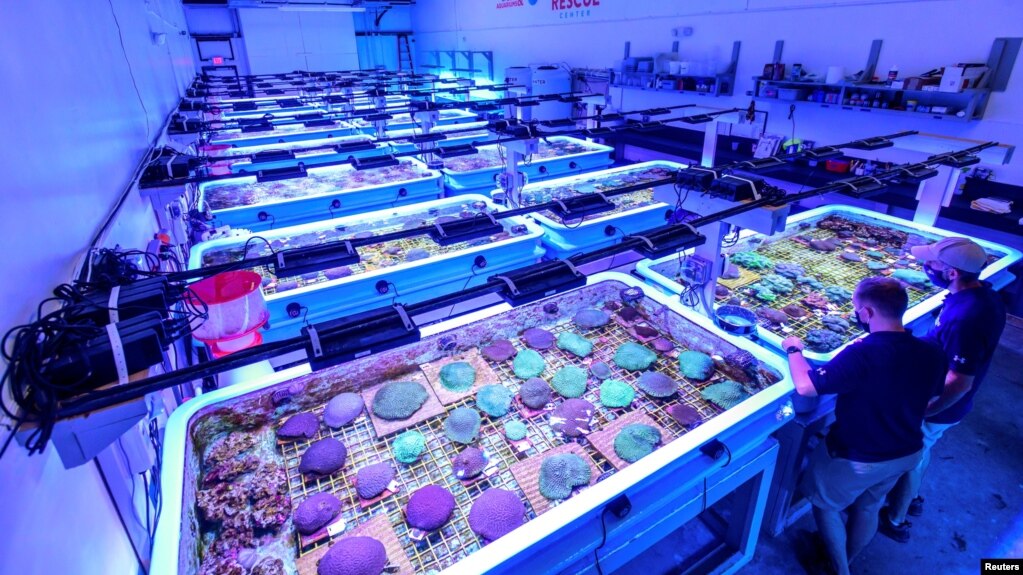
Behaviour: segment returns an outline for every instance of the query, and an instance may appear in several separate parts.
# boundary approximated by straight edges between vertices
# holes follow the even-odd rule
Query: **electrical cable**
[[[607,534],[605,517],[609,509],[609,507],[605,506],[601,513],[601,520],[602,534],[601,543],[593,551],[595,567],[599,575],[603,575],[603,571],[600,563],[599,550],[603,548],[606,543],[606,538]]]
[[[141,107],[144,113],[146,126],[146,143],[149,145],[151,134],[150,128],[149,113],[139,88],[125,47],[123,34],[113,4],[113,0],[108,0],[111,12],[118,34],[123,56],[127,66],[131,80],[133,85]]]

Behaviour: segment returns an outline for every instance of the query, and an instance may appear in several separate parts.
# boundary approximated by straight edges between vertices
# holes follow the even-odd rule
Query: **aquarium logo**
[[[501,9],[520,7],[524,6],[524,0],[502,0],[497,3],[496,8],[500,10]],[[535,3],[535,0],[530,0],[531,4]]]

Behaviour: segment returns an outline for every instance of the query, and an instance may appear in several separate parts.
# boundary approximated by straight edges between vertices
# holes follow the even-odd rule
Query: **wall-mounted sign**
[[[596,10],[600,8],[602,0],[498,0],[496,6],[498,10],[514,8],[520,8],[538,11],[536,16],[547,15],[553,15],[560,19],[566,19],[585,18],[594,15]]]

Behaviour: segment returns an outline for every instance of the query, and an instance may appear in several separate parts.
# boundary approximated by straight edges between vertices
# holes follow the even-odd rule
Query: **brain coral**
[[[344,444],[336,439],[328,437],[311,443],[301,457],[299,468],[300,473],[324,475],[331,474],[343,467],[347,457],[347,449]]]
[[[389,420],[402,420],[410,418],[428,399],[428,393],[422,385],[416,382],[408,381],[402,381],[388,383],[380,388],[375,395],[372,406],[373,413],[382,419]]]
[[[576,325],[584,329],[591,329],[601,327],[605,325],[609,322],[609,318],[608,314],[601,310],[595,309],[583,309],[575,314],[573,321]]]
[[[294,511],[293,522],[298,532],[307,535],[314,533],[334,519],[341,511],[341,501],[331,493],[321,492],[310,496],[301,502]]]
[[[308,439],[315,436],[319,428],[319,422],[318,418],[315,414],[308,412],[303,412],[291,416],[277,431],[277,437],[285,439],[296,439],[303,438]]]
[[[467,447],[458,454],[452,461],[452,466],[455,476],[460,479],[470,479],[479,475],[484,471],[488,464],[489,460],[481,449],[473,447]]]
[[[388,462],[380,462],[362,468],[358,470],[356,478],[356,485],[359,496],[364,499],[372,499],[383,493],[394,479],[396,475],[393,466]]]
[[[455,504],[455,500],[451,493],[443,487],[436,485],[427,485],[415,491],[410,497],[405,510],[406,519],[411,527],[425,531],[433,531],[444,525],[451,517]]]
[[[591,478],[592,470],[583,458],[573,453],[567,453],[546,457],[541,464],[539,479],[539,492],[548,499],[559,500],[568,498],[571,494],[573,489],[579,486],[588,485]]]
[[[425,436],[421,433],[414,430],[410,430],[399,435],[392,441],[392,451],[396,460],[402,463],[409,464],[413,463],[418,460],[425,448]]]
[[[365,406],[362,398],[359,394],[353,393],[341,393],[332,398],[327,404],[323,413],[323,419],[326,425],[332,428],[337,429],[354,421],[362,412]]]
[[[378,540],[368,537],[346,537],[335,542],[320,560],[317,569],[317,575],[380,575],[388,561],[385,548]]]
[[[649,425],[636,423],[624,426],[615,438],[613,445],[616,454],[622,459],[630,463],[634,462],[654,451],[661,441],[661,434],[656,428]]]
[[[710,385],[701,390],[701,395],[704,399],[713,403],[725,409],[729,409],[740,403],[749,397],[742,385],[734,381],[728,380],[722,382]]]
[[[491,488],[478,497],[471,507],[468,518],[470,527],[475,533],[488,540],[492,541],[497,539],[525,523],[525,508],[522,502],[514,492],[497,488]]]
[[[446,436],[451,440],[458,443],[467,444],[474,442],[480,429],[481,423],[481,418],[478,412],[474,409],[466,407],[460,407],[451,411],[444,422],[444,428]]]
[[[442,386],[446,389],[453,392],[459,393],[467,391],[472,387],[476,379],[476,371],[468,362],[453,362],[445,365],[440,369],[439,378]]]

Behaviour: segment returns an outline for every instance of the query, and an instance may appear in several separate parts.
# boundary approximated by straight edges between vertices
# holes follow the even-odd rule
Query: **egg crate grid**
[[[660,355],[652,369],[680,382],[678,394],[668,400],[657,400],[650,398],[638,388],[637,380],[643,372],[634,372],[617,367],[612,360],[618,347],[624,343],[638,340],[630,334],[624,326],[613,320],[605,326],[582,331],[569,320],[546,328],[556,335],[571,330],[591,340],[602,338],[607,341],[595,343],[593,352],[588,359],[605,362],[611,370],[611,379],[618,379],[627,383],[636,390],[636,397],[630,407],[617,409],[607,408],[600,404],[598,395],[599,381],[590,376],[586,391],[581,397],[595,406],[592,429],[599,430],[628,411],[643,410],[660,425],[673,433],[673,437],[665,439],[665,443],[686,433],[687,429],[670,416],[667,409],[676,404],[688,405],[699,413],[703,422],[723,412],[720,408],[702,399],[700,389],[708,385],[726,380],[725,375],[717,371],[705,382],[692,382],[680,374],[674,352],[671,356]],[[563,439],[551,430],[548,424],[549,413],[527,421],[527,437],[540,452],[564,444]],[[545,361],[545,369],[540,377],[549,383],[556,372],[563,367],[571,365],[588,370],[588,365],[569,352],[554,347],[541,352]],[[516,394],[523,381],[513,374],[511,361],[490,363],[503,384]],[[679,352],[686,350],[664,331],[661,336],[672,340]],[[512,341],[518,350],[526,348],[518,341]]]
[[[421,249],[429,252],[430,257],[452,253],[470,248],[470,242],[461,242],[444,246],[438,244],[426,236],[416,236],[387,242],[387,247],[396,246],[402,250],[397,256],[391,256],[383,253],[382,249],[373,249],[379,259],[371,263],[364,260],[358,263],[339,267],[346,267],[352,272],[352,276],[393,266],[405,262],[404,255],[413,249]],[[324,271],[313,272],[299,276],[277,277],[268,264],[251,268],[250,269],[272,282],[264,286],[264,294],[269,295],[277,293],[284,293],[298,288],[330,281]],[[298,284],[290,290],[278,291],[277,286],[293,280]],[[387,233],[401,228],[396,227],[392,229],[380,229],[379,234]],[[369,250],[363,248],[360,254],[364,259]],[[340,238],[322,243],[327,243],[339,241],[344,238]],[[258,256],[270,255],[261,251]]]

